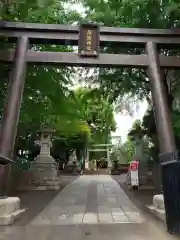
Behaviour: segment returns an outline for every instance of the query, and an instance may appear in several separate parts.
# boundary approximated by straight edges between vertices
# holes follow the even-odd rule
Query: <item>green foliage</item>
[[[103,25],[111,27],[125,27],[132,28],[130,27],[143,28],[171,28],[180,26],[180,9],[178,0],[169,1],[169,0],[164,1],[158,0],[153,1],[151,0],[143,0],[131,1],[127,0],[123,1],[119,0],[82,0],[86,9],[86,19],[97,22]],[[112,101],[117,100],[121,96],[128,95],[129,99],[132,98],[141,99],[145,98],[150,99],[150,92],[149,79],[147,78],[147,74],[145,70],[133,69],[100,69],[99,74],[99,78],[94,78],[94,82],[100,83],[101,87],[105,94],[109,96]],[[140,54],[145,52],[141,49],[132,49],[131,46],[115,45],[110,44],[105,48],[101,50],[110,53],[116,53]],[[174,75],[171,71],[171,76]],[[176,86],[178,86],[178,82]]]
[[[74,92],[69,90],[76,72],[74,68],[65,67],[63,68],[48,67],[42,66],[30,66],[28,69],[18,131],[17,146],[20,141],[25,146],[31,146],[37,130],[43,126],[50,126],[56,130],[58,135],[73,137],[78,135],[95,143],[108,143],[109,133],[115,129],[115,124],[113,116],[113,107],[108,103],[118,100],[118,104],[121,105],[121,97],[128,96],[129,99],[141,99],[146,98],[150,101],[150,90],[149,81],[145,70],[133,69],[99,69],[96,72],[96,77],[91,76],[91,84],[96,83],[100,84],[100,90],[94,89],[90,92],[86,89],[79,89]],[[100,23],[102,25],[117,27],[166,28],[180,27],[180,4],[178,0],[153,0],[138,0],[134,1],[126,0],[83,0],[81,1],[85,8],[86,15],[85,19]],[[0,17],[5,20],[41,23],[71,24],[79,21],[83,18],[77,11],[65,8],[64,5],[67,1],[49,0],[40,1],[32,0],[18,0],[11,4],[4,4],[0,11]],[[178,111],[172,111],[172,104],[174,99],[179,99],[180,86],[179,83],[180,75],[179,71],[168,71],[164,79],[169,106],[172,112],[174,129],[177,137],[179,136],[179,115]],[[153,111],[149,110],[143,120],[142,127],[151,139],[153,143],[157,143],[157,139],[153,115]],[[106,48],[102,48],[102,52],[113,53],[130,53],[139,54],[144,53],[143,49],[132,49],[131,46],[115,45],[109,44]],[[7,78],[9,71],[8,66],[0,66],[2,74],[0,85],[0,109],[2,114],[3,102],[7,86]],[[67,46],[54,46],[49,45],[43,46],[36,45],[31,47],[37,50],[56,51],[73,51],[73,49]],[[125,148],[133,152],[132,142],[128,139]],[[165,49],[164,51],[169,54],[173,54]],[[8,47],[6,42],[3,47]],[[175,53],[180,54],[177,50]]]
[[[90,127],[92,136],[92,143],[108,143],[109,139],[109,136],[111,131],[115,131],[116,123],[115,125],[114,115],[113,110],[114,112],[113,106],[107,101],[109,100],[102,96],[98,89],[92,89],[90,90],[86,88],[80,88],[76,90],[75,95],[76,95],[77,103],[80,109],[78,110],[81,112],[82,116],[86,120]]]
[[[125,145],[121,146],[123,145],[119,144],[115,146],[114,146],[111,152],[111,159],[114,163],[115,162],[122,164],[126,164],[128,163],[128,159],[130,157],[126,155],[128,155],[126,150],[128,150],[125,147]]]
[[[40,66],[28,66],[23,99],[21,110],[18,133],[18,138],[25,139],[30,133],[35,132],[42,126],[51,125],[55,127],[58,118],[62,116],[61,125],[63,125],[62,121],[67,122],[67,118],[73,118],[77,121],[78,118],[75,112],[74,103],[69,98],[69,91],[68,87],[72,85],[70,78],[74,72],[74,68],[65,68],[47,67],[42,65]],[[63,3],[56,0],[52,0],[42,1],[42,5],[39,1],[31,0],[33,1],[24,0],[20,1],[13,1],[14,4],[8,5],[9,0],[3,7],[1,12],[1,16],[4,20],[40,23],[58,23],[56,24],[70,23],[80,16],[76,11],[76,18],[75,16],[75,12],[69,11],[63,8]],[[30,46],[35,50],[58,51],[73,51],[68,46],[62,47],[63,46],[39,45]],[[3,68],[4,82],[1,81],[2,86],[0,90],[0,101],[1,113],[3,106],[3,102],[7,86],[7,81],[9,70],[5,67]],[[6,43],[5,48],[10,47]]]
[[[136,155],[137,157],[137,153],[141,157],[148,162],[153,159],[157,159],[158,153],[156,150],[159,149],[154,141],[153,136],[155,136],[155,140],[157,140],[157,139],[156,135],[148,136],[148,128],[146,129],[145,123],[144,119],[150,116],[146,114],[144,117],[142,123],[139,119],[134,121],[134,122],[132,125],[132,127],[128,134],[128,139],[123,146],[124,150],[124,151],[126,154],[129,161],[133,160]],[[140,149],[140,153],[139,151]]]
[[[153,1],[151,0],[139,0],[133,1],[127,0],[123,1],[119,0],[83,0],[84,5],[86,8],[86,18],[106,26],[113,27],[124,27],[149,28],[153,28],[157,29],[174,28],[180,27],[180,4],[178,0],[171,0],[173,1],[165,0],[164,1],[158,0]],[[134,69],[100,69],[99,74],[99,78],[94,78],[94,83],[99,82],[102,90],[112,101],[118,101],[120,98],[120,108],[121,106],[121,101],[125,95],[130,99],[141,99],[145,98],[151,103],[149,80],[146,71]],[[173,101],[179,100],[180,84],[179,86],[180,71],[176,70],[165,70],[163,82],[164,81],[167,97],[169,108],[172,114],[173,124],[177,142],[179,147],[179,134],[180,130],[179,117],[179,112],[172,109]],[[144,134],[148,136],[156,149],[155,152],[158,153],[158,142],[154,118],[153,110],[149,109],[143,119],[141,128],[145,131]],[[141,49],[133,49],[126,45],[126,49],[123,45],[114,45],[110,44],[105,48],[101,50],[110,53],[116,53],[141,54],[145,52]],[[171,55],[179,54],[179,50],[173,51],[175,50],[170,51],[166,49],[163,49],[163,53]],[[128,99],[126,98],[127,103],[125,105],[126,109],[130,110],[128,106]]]
[[[132,141],[132,139],[128,137],[126,142],[121,146],[121,150],[122,150],[128,162],[128,163],[133,160],[134,154],[135,156],[135,143],[136,142]]]
[[[110,131],[115,129],[115,125],[113,112],[113,108],[108,102],[106,98],[102,98],[99,92],[86,89],[79,89],[76,91],[69,90],[73,86],[72,78],[77,77],[75,68],[65,67],[61,68],[42,66],[28,66],[26,78],[24,94],[22,104],[18,130],[18,134],[16,142],[16,149],[20,148],[33,150],[34,139],[38,138],[36,131],[43,127],[50,127],[56,130],[55,139],[59,136],[62,139],[66,139],[65,145],[77,147],[77,142],[83,147],[90,139],[94,142],[99,141],[107,141]],[[78,12],[74,10],[65,8],[63,4],[67,1],[49,0],[44,1],[28,0],[22,0],[10,5],[8,2],[1,8],[0,14],[2,19],[10,21],[17,21],[39,23],[70,24],[78,21],[82,18]],[[1,66],[3,81],[1,81],[0,96],[0,109],[2,114],[4,100],[7,86],[9,71],[8,66]],[[31,45],[32,50],[51,51],[72,51],[73,49],[68,46],[44,45]],[[6,43],[1,47],[8,48],[12,46]]]
[[[66,1],[50,0],[16,0],[12,1],[5,1],[3,7],[1,8],[0,15],[3,20],[14,21],[32,22],[35,23],[44,23],[61,24],[74,23],[75,21],[79,21],[81,18],[80,14],[76,11],[70,10],[64,8],[64,2]]]

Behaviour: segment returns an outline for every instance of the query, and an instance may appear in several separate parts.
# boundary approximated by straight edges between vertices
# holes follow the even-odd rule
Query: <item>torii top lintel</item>
[[[2,36],[8,37],[10,41],[17,37],[22,36],[28,36],[32,44],[33,43],[47,43],[65,45],[78,45],[79,25],[70,25],[48,24],[27,23],[19,22],[11,22],[0,20],[0,31]],[[151,41],[157,43],[161,47],[172,48],[180,46],[180,28],[168,29],[154,29],[132,28],[122,28],[108,27],[100,26],[100,45],[104,45],[108,43],[131,43],[131,46],[134,47],[143,46],[146,42]]]

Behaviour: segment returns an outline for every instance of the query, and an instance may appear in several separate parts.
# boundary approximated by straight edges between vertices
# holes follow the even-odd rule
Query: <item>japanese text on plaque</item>
[[[92,49],[92,30],[88,30],[86,34],[86,47],[87,51],[91,51]]]

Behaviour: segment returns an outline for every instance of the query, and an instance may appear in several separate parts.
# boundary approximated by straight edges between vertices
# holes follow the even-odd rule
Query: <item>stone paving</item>
[[[165,240],[173,240],[175,238],[167,234],[166,231],[157,221],[148,219],[143,215],[139,211],[118,184],[108,175],[88,175],[80,177],[66,186],[63,190],[56,195],[38,215],[25,225],[21,226],[0,227],[0,240],[30,240],[34,239],[41,240],[69,240],[73,239],[82,240],[97,240],[101,239],[106,240],[154,240],[158,239]],[[37,198],[36,201],[41,200]]]
[[[64,188],[44,210],[43,212],[29,223],[31,225],[56,225],[89,224],[103,224],[126,223],[141,223],[144,221],[141,215],[138,210],[120,187],[110,176],[106,175],[91,175],[87,176],[82,176]]]

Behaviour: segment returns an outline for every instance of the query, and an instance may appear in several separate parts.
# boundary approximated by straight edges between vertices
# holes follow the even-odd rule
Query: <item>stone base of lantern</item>
[[[59,190],[61,186],[58,174],[58,169],[55,163],[55,160],[50,156],[44,155],[40,155],[34,160],[36,161],[32,164],[33,178],[31,181],[31,182],[30,186],[27,186],[28,189],[35,190]]]

